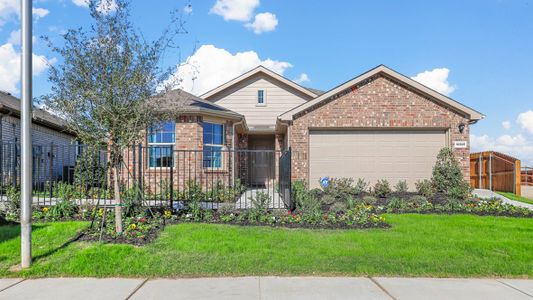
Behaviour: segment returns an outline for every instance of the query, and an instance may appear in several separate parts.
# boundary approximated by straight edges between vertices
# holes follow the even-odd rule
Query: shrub
[[[320,200],[323,205],[328,205],[326,206],[333,205],[334,203],[338,203],[336,198],[333,196],[329,194],[324,194],[320,199]]]
[[[374,195],[378,196],[376,197],[384,198],[388,196],[391,192],[392,191],[389,182],[385,179],[381,179],[383,180],[378,180],[374,186],[373,191]]]
[[[420,180],[415,183],[415,188],[416,186],[417,193],[427,198],[430,198],[434,196],[435,192],[432,182],[430,180],[424,179],[426,180]]]
[[[142,211],[142,196],[141,192],[135,183],[132,187],[127,189],[121,193],[123,203],[124,207],[124,215],[131,217],[135,216]]]
[[[401,199],[397,197],[393,197],[388,201],[387,205],[387,209],[390,211],[396,211],[401,209],[405,207],[406,205],[406,203]]]
[[[372,196],[364,196],[362,199],[363,204],[367,205],[371,205],[373,206],[377,204],[378,200],[378,199]]]
[[[206,196],[201,187],[195,180],[189,180],[187,183],[185,188],[183,192],[183,196],[184,200],[193,201],[201,201],[206,199]]]
[[[421,195],[415,195],[409,199],[409,203],[414,206],[416,207],[420,207],[428,204],[428,201],[426,197]]]
[[[401,193],[406,193],[408,190],[408,185],[406,181],[404,180],[400,180],[394,187],[396,192]]]
[[[333,197],[338,200],[341,200],[345,198],[349,195],[354,195],[355,191],[353,185],[353,178],[331,178],[328,186],[323,188],[325,193]]]
[[[20,199],[21,195],[19,189],[13,186],[8,186],[6,190],[6,194],[7,200],[4,204],[4,205],[3,209],[5,214],[5,218],[8,220],[13,221],[18,219],[20,215]]]
[[[437,157],[437,160],[433,168],[432,179],[431,178],[433,185],[438,192],[442,192],[448,195],[452,193],[460,199],[465,199],[464,194],[467,184],[464,179],[460,166],[455,157],[451,148],[446,147],[446,148],[441,149]],[[456,190],[452,191],[451,189],[460,186],[460,190]]]
[[[218,213],[221,215],[228,215],[235,214],[236,212],[235,205],[233,204],[227,203],[223,203],[219,206],[218,211]]]
[[[255,195],[256,196],[251,198],[251,202],[253,206],[253,210],[254,209],[261,213],[265,214],[268,210],[269,205],[271,202],[271,198],[269,194],[263,192],[259,192]]]
[[[340,213],[347,211],[347,205],[344,203],[340,202],[336,202],[329,208],[329,212],[337,214]]]
[[[56,220],[64,218],[70,218],[74,216],[74,214],[78,211],[77,206],[72,200],[64,198],[60,199],[59,198],[55,204],[55,205],[50,206],[46,214],[45,213],[45,218],[49,219]]]
[[[361,178],[359,178],[355,184],[355,185],[353,189],[355,194],[357,195],[362,194],[362,193],[367,191],[369,184],[368,182]]]
[[[469,184],[465,181],[463,180],[462,182],[455,186],[449,187],[446,193],[448,197],[459,200],[463,200],[467,199],[472,191],[472,189]]]

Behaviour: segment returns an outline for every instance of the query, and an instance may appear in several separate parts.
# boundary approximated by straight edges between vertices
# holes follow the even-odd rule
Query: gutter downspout
[[[234,187],[235,183],[235,172],[236,174],[235,166],[236,168],[235,156],[237,152],[237,148],[235,143],[236,127],[238,125],[242,125],[243,123],[242,119],[241,121],[237,122],[234,122],[232,126],[232,145],[233,149],[232,160],[232,184]]]

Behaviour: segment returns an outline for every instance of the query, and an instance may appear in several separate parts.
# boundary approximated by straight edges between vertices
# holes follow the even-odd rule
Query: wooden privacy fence
[[[488,190],[494,191],[511,192],[521,196],[521,171],[520,160],[517,159],[499,152],[491,151],[486,152],[474,153],[470,154],[470,183],[473,188],[490,189]]]
[[[526,186],[533,186],[533,168],[531,167],[522,167],[521,178],[521,185]]]

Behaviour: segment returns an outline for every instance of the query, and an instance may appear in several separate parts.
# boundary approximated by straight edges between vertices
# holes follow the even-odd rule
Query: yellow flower
[[[137,228],[137,225],[136,224],[132,224],[129,226],[131,230],[133,230]]]
[[[49,209],[47,207],[43,207],[42,210],[44,213],[48,212]]]
[[[164,212],[164,216],[167,218],[170,218],[172,214],[173,213],[169,210],[165,210]]]

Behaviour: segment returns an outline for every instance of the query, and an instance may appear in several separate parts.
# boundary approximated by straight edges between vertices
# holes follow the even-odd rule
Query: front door
[[[249,153],[250,157],[251,183],[254,185],[263,186],[267,186],[269,181],[273,179],[274,175],[275,162],[274,141],[274,136],[268,135],[262,136],[250,136],[250,150],[255,150],[250,152]]]

